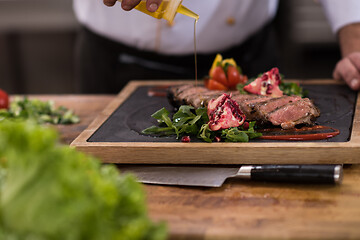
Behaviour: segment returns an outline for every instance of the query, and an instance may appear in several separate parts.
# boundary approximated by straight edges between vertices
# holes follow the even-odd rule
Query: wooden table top
[[[179,187],[148,185],[143,185],[147,194],[148,209],[151,218],[156,221],[166,221],[170,231],[170,239],[238,239],[242,238],[251,239],[269,238],[274,239],[360,239],[360,165],[350,165],[344,167],[344,178],[341,186],[264,183],[250,182],[239,180],[229,180],[220,188]],[[113,95],[44,95],[42,96],[31,96],[45,100],[54,100],[57,105],[62,105],[74,110],[81,118],[81,123],[67,126],[58,126],[62,143],[69,144],[80,134],[114,97]]]

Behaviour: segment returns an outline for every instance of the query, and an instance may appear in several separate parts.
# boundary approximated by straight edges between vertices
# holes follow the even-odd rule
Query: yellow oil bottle
[[[158,7],[157,11],[153,12],[148,11],[146,7],[146,2],[147,1],[143,0],[134,8],[146,14],[158,19],[163,19],[167,20],[170,24],[172,23],[175,17],[176,13],[179,13],[188,16],[197,20],[199,19],[199,16],[181,4],[183,0],[163,0],[159,7]],[[121,3],[121,0],[117,0],[120,1]]]

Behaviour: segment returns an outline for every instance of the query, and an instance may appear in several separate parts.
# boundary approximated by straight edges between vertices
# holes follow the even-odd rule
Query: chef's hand
[[[353,90],[360,90],[360,52],[354,52],[345,57],[337,63],[337,64],[334,71],[333,76],[335,79],[339,80],[343,79]]]
[[[348,25],[339,30],[339,40],[340,46],[342,53],[343,58],[337,64],[333,73],[333,77],[338,80],[343,80],[349,85],[351,89],[356,90],[360,90],[360,23]]]
[[[122,0],[121,5],[121,6],[124,10],[129,11],[131,10],[140,3],[141,0]],[[162,1],[163,0],[148,0],[146,1],[147,9],[151,12],[155,12],[158,8]],[[116,0],[103,0],[104,4],[107,6],[113,6],[118,1]]]

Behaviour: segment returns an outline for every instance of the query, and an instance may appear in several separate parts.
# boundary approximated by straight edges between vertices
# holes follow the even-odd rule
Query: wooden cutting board
[[[154,112],[162,107],[172,110],[166,98],[157,96],[149,96],[147,92],[157,86],[167,86],[176,84],[189,83],[189,81],[134,81],[128,84],[104,110],[71,144],[73,146],[80,150],[98,157],[106,163],[140,164],[307,164],[360,163],[360,111],[358,94],[350,91],[343,83],[332,80],[309,80],[305,81],[298,81],[305,89],[309,88],[309,96],[320,109],[321,115],[318,120],[320,125],[334,126],[340,129],[340,135],[328,140],[306,141],[274,141],[254,140],[248,143],[211,143],[199,142],[183,143],[173,137],[157,138],[141,135],[141,130],[156,123],[150,116]]]

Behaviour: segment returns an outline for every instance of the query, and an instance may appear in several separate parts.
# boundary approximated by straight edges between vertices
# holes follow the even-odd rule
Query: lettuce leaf
[[[52,129],[43,127],[28,121],[5,121],[0,122],[0,239],[11,239],[18,240],[22,239],[41,240],[55,239],[94,240],[122,239],[126,240],[139,239],[166,239],[165,226],[152,223],[147,216],[144,191],[141,186],[132,175],[120,173],[113,165],[103,165],[96,159],[79,152],[69,147],[59,145],[57,133]]]

